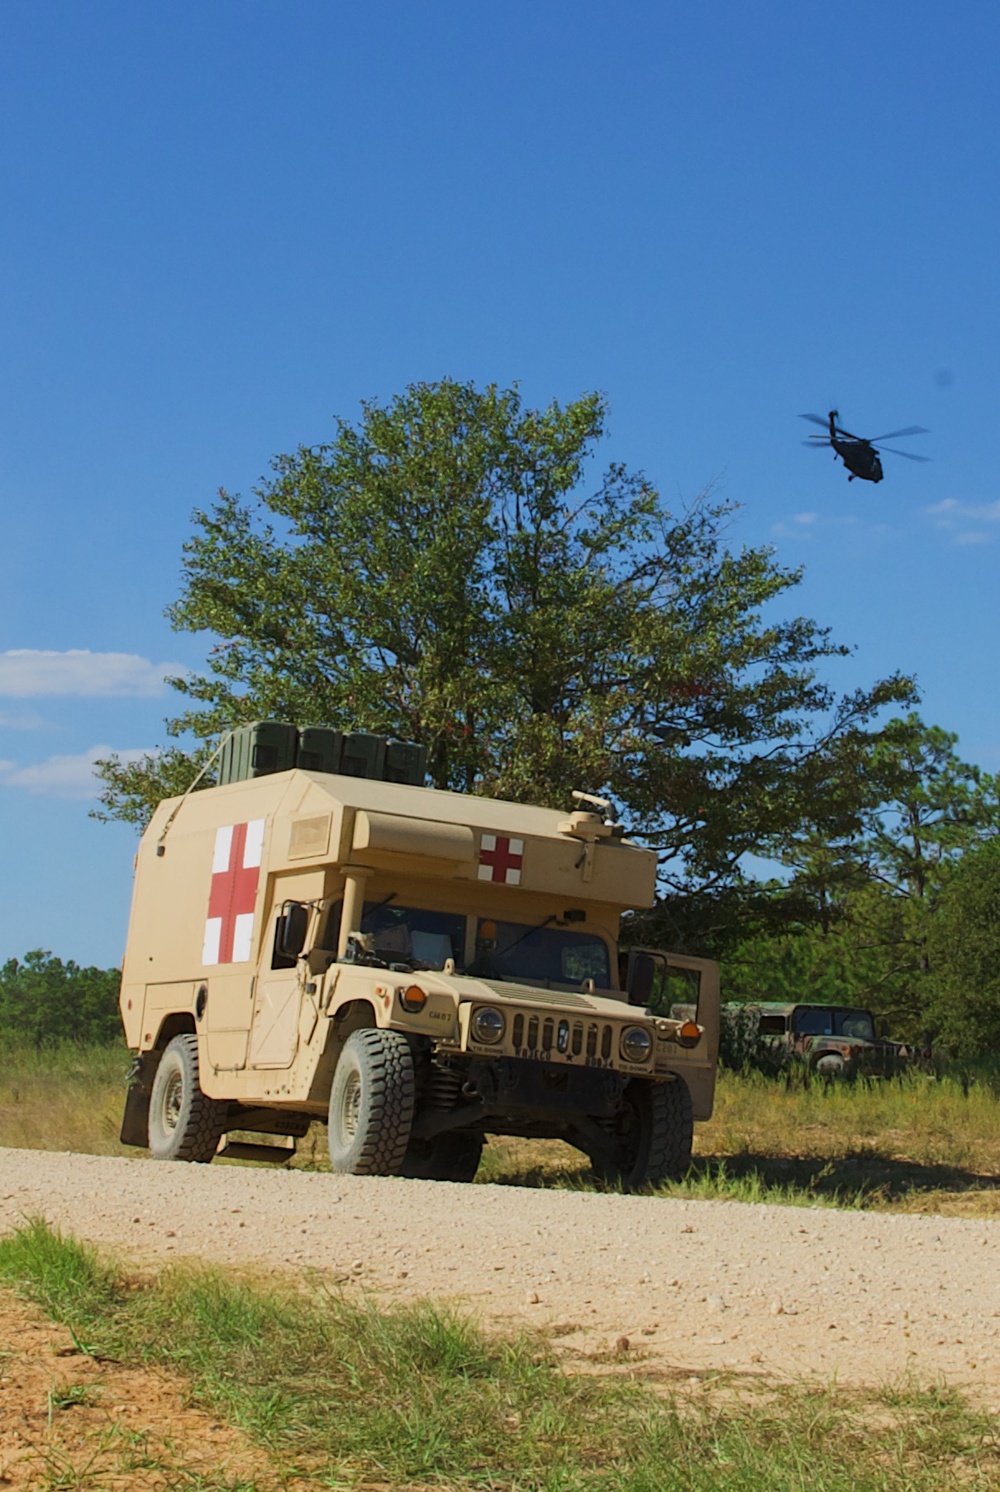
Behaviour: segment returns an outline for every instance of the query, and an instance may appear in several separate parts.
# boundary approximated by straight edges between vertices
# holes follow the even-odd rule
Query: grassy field
[[[720,1072],[714,1119],[696,1128],[696,1158],[687,1179],[663,1188],[667,1194],[809,1204],[813,1203],[1000,1217],[1000,1068],[975,1074],[908,1075],[892,1080],[850,1083],[815,1081],[811,1084]],[[86,1151],[99,1154],[128,1153],[117,1142],[129,1054],[122,1048],[68,1048],[51,1052],[7,1051],[0,1066],[0,1146]],[[521,1185],[588,1187],[592,1185],[584,1158],[560,1143],[493,1140],[486,1149],[478,1180]],[[300,1148],[296,1166],[325,1167],[325,1130],[317,1124]]]
[[[101,1379],[67,1368],[57,1388],[49,1387],[49,1431],[38,1488],[134,1486],[123,1481],[141,1436],[142,1371],[152,1389],[168,1373],[184,1380],[189,1401],[240,1432],[266,1456],[266,1466],[237,1479],[188,1475],[164,1485],[260,1492],[273,1488],[482,1489],[487,1492],[750,1492],[810,1487],[810,1492],[896,1492],[1000,1485],[1000,1450],[993,1420],[945,1389],[891,1388],[855,1395],[842,1390],[768,1385],[711,1375],[678,1388],[644,1381],[640,1363],[596,1364],[574,1375],[557,1365],[542,1336],[489,1337],[459,1315],[423,1304],[386,1312],[314,1286],[298,1291],[188,1267],[140,1278],[37,1221],[0,1240],[0,1281],[69,1329],[69,1361],[128,1368],[141,1405],[127,1440],[114,1435],[125,1408],[109,1406],[102,1440],[89,1445],[86,1427],[69,1449],[52,1443],[62,1414],[101,1395]],[[190,1448],[176,1445],[180,1465]]]

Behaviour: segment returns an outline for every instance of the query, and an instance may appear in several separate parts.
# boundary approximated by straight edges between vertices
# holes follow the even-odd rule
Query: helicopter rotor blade
[[[912,426],[901,429],[878,436],[870,437],[871,442],[874,443],[889,439],[914,436],[925,433],[929,433],[929,431],[923,427]]]
[[[879,444],[879,452],[888,452],[898,455],[916,462],[925,463],[931,462],[932,458],[905,452]]]
[[[812,437],[803,441],[802,444],[811,450],[818,451],[825,449],[829,444],[828,440],[824,441],[821,437]]]
[[[823,418],[814,414],[803,414],[798,417],[810,421],[828,430],[829,428],[829,422],[828,418]]]

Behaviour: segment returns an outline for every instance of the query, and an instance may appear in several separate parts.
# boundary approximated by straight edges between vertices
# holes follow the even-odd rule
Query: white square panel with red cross
[[[478,874],[478,880],[514,885],[520,884],[523,862],[524,843],[523,839],[484,833],[481,840]]]
[[[202,961],[205,966],[246,962],[251,957],[255,907],[264,836],[265,820],[260,819],[218,828],[216,834]]]

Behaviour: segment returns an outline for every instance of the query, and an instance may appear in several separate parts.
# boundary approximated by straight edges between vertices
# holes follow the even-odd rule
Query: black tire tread
[[[406,1037],[401,1033],[373,1028],[360,1028],[347,1039],[358,1050],[359,1060],[367,1069],[370,1086],[369,1125],[359,1152],[351,1166],[351,1174],[384,1176],[399,1174],[410,1138],[415,1105],[415,1080],[412,1054]]]
[[[188,1091],[190,1104],[188,1118],[182,1134],[171,1155],[153,1157],[196,1163],[207,1164],[214,1158],[222,1135],[225,1131],[228,1111],[227,1105],[204,1094],[200,1085],[197,1035],[185,1034],[173,1038],[165,1050],[164,1057],[173,1049],[177,1052],[189,1080]]]
[[[614,1159],[606,1155],[591,1157],[594,1172],[599,1180],[620,1184],[627,1192],[682,1178],[690,1166],[693,1137],[693,1113],[690,1092],[682,1077],[677,1076],[664,1082],[634,1079],[630,1085],[631,1108],[640,1125],[638,1143]]]
[[[676,1077],[671,1081],[654,1084],[650,1093],[651,1129],[648,1153],[643,1176],[631,1178],[632,1185],[654,1184],[666,1180],[679,1180],[690,1167],[693,1138],[693,1115],[690,1091],[682,1078]]]

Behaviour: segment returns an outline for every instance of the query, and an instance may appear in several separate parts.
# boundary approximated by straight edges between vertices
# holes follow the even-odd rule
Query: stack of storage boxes
[[[394,741],[382,736],[360,732],[345,733],[326,727],[298,727],[276,722],[255,722],[235,729],[223,742],[219,760],[218,781],[220,785],[254,778],[296,767],[311,771],[382,780],[418,786],[425,784],[427,748],[414,743]]]

